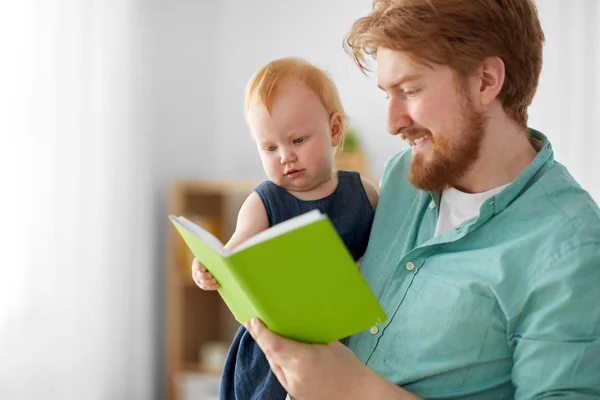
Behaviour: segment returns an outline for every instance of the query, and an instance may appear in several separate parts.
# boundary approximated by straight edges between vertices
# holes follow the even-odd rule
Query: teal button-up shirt
[[[534,160],[510,185],[482,205],[479,216],[434,237],[440,195],[415,189],[408,180],[407,171],[411,156],[410,150],[396,155],[387,162],[382,181],[381,192],[368,248],[362,261],[361,271],[381,303],[389,319],[385,323],[350,338],[349,346],[366,365],[392,382],[423,398],[520,399],[563,397],[574,399],[600,399],[600,211],[587,192],[581,189],[565,168],[554,160],[550,142],[540,133],[530,129],[531,135],[544,142]]]

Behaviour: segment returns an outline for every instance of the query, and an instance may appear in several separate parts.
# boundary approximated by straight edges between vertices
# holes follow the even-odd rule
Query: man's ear
[[[479,95],[480,104],[486,106],[488,105],[498,98],[498,96],[502,89],[505,79],[505,65],[502,59],[498,57],[490,57],[484,60],[478,71],[479,75],[478,77],[480,82]]]
[[[342,116],[338,113],[334,112],[330,119],[330,128],[332,140],[332,146],[336,146],[340,144],[343,138],[343,120]]]

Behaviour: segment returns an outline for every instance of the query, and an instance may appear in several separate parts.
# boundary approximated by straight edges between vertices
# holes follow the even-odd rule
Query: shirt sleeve
[[[520,322],[510,340],[514,350],[514,362],[512,378],[516,390],[514,399],[541,399],[561,397],[572,399],[600,399],[600,243],[592,243],[564,251],[545,262],[532,278],[529,293],[525,294],[524,308]]]

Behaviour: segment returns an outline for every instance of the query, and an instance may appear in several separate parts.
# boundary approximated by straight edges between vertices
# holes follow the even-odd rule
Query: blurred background
[[[362,75],[343,51],[340,43],[354,20],[370,11],[369,0],[256,0],[252,1],[160,0],[9,0],[0,2],[0,215],[0,399],[144,399],[213,398],[222,348],[235,326],[216,297],[202,297],[185,279],[186,257],[167,223],[167,212],[191,213],[226,240],[239,200],[264,176],[243,116],[244,86],[254,70],[272,59],[290,55],[301,56],[328,71],[335,81],[367,162],[360,167],[378,181],[386,159],[406,146],[385,132],[386,100],[376,86],[375,77]],[[538,93],[530,112],[530,126],[545,132],[553,144],[556,156],[598,202],[600,198],[600,27],[600,7],[596,0],[537,0],[546,35],[545,62]]]

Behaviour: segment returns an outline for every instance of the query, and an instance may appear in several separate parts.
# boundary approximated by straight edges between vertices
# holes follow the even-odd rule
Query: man
[[[404,399],[425,398],[520,399],[560,397],[583,399],[600,398],[600,311],[597,288],[600,284],[600,210],[560,163],[554,162],[551,145],[542,133],[527,128],[527,109],[535,94],[542,63],[543,34],[533,0],[375,0],[371,14],[355,22],[347,38],[347,49],[363,70],[367,56],[376,56],[378,85],[389,97],[388,130],[408,141],[412,148],[389,159],[382,179],[381,196],[361,270],[380,301],[390,320],[350,338],[348,349],[336,343],[326,346],[301,344],[276,336],[255,320],[247,324],[282,384],[296,399]]]

